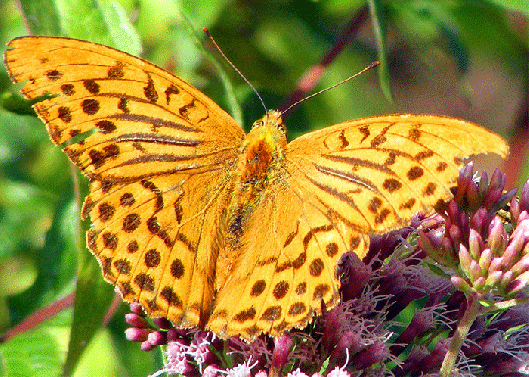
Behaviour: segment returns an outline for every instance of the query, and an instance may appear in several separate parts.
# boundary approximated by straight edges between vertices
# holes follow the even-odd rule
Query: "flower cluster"
[[[497,296],[504,299],[513,297],[525,288],[529,280],[529,197],[529,182],[522,188],[522,196],[519,200],[514,197],[516,189],[504,193],[505,177],[496,169],[489,183],[485,172],[477,184],[472,179],[472,166],[468,165],[461,173],[454,199],[449,203],[445,222],[439,221],[436,228],[431,226],[425,230],[419,230],[419,244],[428,254],[440,264],[451,269],[451,281],[457,289],[467,294],[475,293],[483,300]],[[509,211],[499,209],[509,202]]]
[[[249,344],[236,337],[221,341],[212,333],[196,329],[176,330],[167,319],[147,320],[138,304],[131,305],[131,313],[127,315],[127,339],[141,343],[141,349],[148,351],[164,344],[165,367],[153,376],[164,373],[188,376],[255,376],[320,377],[379,376],[391,374],[397,377],[434,374],[446,376],[454,369],[465,375],[506,375],[520,372],[529,365],[529,310],[527,288],[529,276],[529,180],[523,188],[519,199],[515,197],[515,191],[504,192],[505,177],[497,170],[489,180],[484,172],[479,180],[474,177],[473,167],[470,163],[461,173],[453,193],[455,198],[433,216],[416,215],[409,227],[372,237],[368,255],[362,261],[353,253],[344,254],[337,267],[341,282],[341,302],[334,308],[326,311],[304,330],[293,330],[276,339],[263,335]]]
[[[527,288],[529,280],[529,181],[523,186],[520,198],[515,197],[516,190],[504,191],[505,176],[496,170],[489,181],[485,172],[480,179],[474,179],[473,166],[469,164],[460,174],[453,201],[449,202],[444,216],[437,216],[418,230],[418,243],[428,256],[435,260],[457,290],[447,301],[460,296],[457,319],[458,326],[450,341],[450,347],[444,360],[451,357],[456,363],[457,352],[461,350],[463,357],[460,362],[479,364],[475,371],[489,375],[499,375],[519,372],[529,365],[529,338],[526,334],[529,323],[527,314],[516,320],[512,313],[527,311],[529,299]]]

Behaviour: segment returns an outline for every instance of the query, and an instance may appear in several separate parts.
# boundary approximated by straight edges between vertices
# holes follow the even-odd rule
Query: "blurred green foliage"
[[[0,3],[0,42],[3,46],[12,38],[26,34],[67,36],[102,43],[141,57],[169,70],[203,91],[236,117],[241,106],[245,128],[265,112],[245,83],[222,60],[202,34],[202,27],[208,27],[223,51],[256,87],[269,108],[279,108],[293,91],[302,75],[322,58],[346,27],[354,37],[327,68],[316,89],[324,88],[348,77],[376,59],[382,62],[378,75],[371,71],[350,82],[306,102],[296,108],[288,122],[290,139],[310,130],[355,118],[393,112],[434,113],[464,118],[481,124],[509,138],[513,134],[522,113],[527,110],[528,64],[527,21],[529,6],[524,0],[430,0],[312,1],[302,0],[248,1],[208,0],[204,1],[106,0],[8,0]],[[21,100],[4,69],[0,69],[0,91],[3,105],[0,109],[0,334],[38,310],[78,288],[75,316],[68,310],[39,326],[0,345],[0,376],[59,375],[66,360],[68,375],[79,365],[74,375],[143,376],[156,371],[160,354],[140,352],[139,345],[124,341],[124,306],[105,328],[99,327],[113,294],[111,286],[103,282],[95,261],[85,248],[77,194],[86,190],[86,182],[74,183],[75,171],[60,150],[49,141],[45,127],[33,114],[29,104]],[[369,8],[376,18],[367,18],[357,25],[347,25],[353,16]],[[389,102],[383,93],[391,94],[393,101]]]

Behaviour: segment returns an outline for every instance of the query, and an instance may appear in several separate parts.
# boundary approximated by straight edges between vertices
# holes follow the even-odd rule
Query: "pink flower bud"
[[[154,331],[150,333],[149,334],[147,340],[147,341],[153,345],[157,346],[162,345],[167,343],[167,339],[166,334],[159,331]]]
[[[130,311],[137,314],[145,316],[142,306],[138,303],[137,302],[134,302],[130,303]]]
[[[490,265],[492,261],[493,257],[491,249],[487,248],[482,251],[482,252],[478,262],[479,266],[481,270],[481,275],[485,276],[488,272]]]
[[[517,276],[528,270],[529,270],[529,255],[524,255],[518,262],[514,264],[514,266],[509,270],[515,275],[513,276]]]
[[[483,171],[479,180],[478,185],[479,193],[480,197],[483,197],[488,190],[489,188],[489,182],[488,175],[486,171]]]
[[[488,275],[486,279],[485,284],[487,287],[491,287],[495,286],[500,283],[501,280],[503,276],[503,272],[499,271],[491,271]]]
[[[524,211],[521,212],[518,218],[517,224],[518,224],[523,221],[529,219],[529,212],[524,210]]]
[[[361,334],[357,331],[350,330],[345,332],[340,338],[330,356],[330,361],[329,366],[333,367],[345,361],[348,353],[350,354],[354,354],[364,348],[364,343],[363,345]]]
[[[491,222],[489,229],[488,246],[491,250],[493,255],[497,256],[501,255],[504,251],[507,245],[507,234],[501,220],[498,216],[495,216]]]
[[[486,280],[485,277],[478,277],[472,281],[473,285],[475,291],[481,291],[485,288],[486,284]]]
[[[448,230],[448,235],[452,244],[455,247],[461,243],[462,235],[461,236],[461,231],[458,226],[454,225],[452,225]]]
[[[472,292],[473,291],[469,284],[463,279],[459,277],[453,276],[450,279],[455,288],[464,293],[468,294]]]
[[[446,225],[447,230],[453,224],[458,222],[459,217],[460,213],[457,204],[454,200],[453,200],[448,203],[448,210],[447,208],[448,217]]]
[[[510,202],[510,212],[511,218],[516,225],[518,223],[518,219],[521,212],[520,204],[516,197],[513,197]]]
[[[524,272],[517,277],[517,280],[529,281],[529,271],[525,271],[527,272]]]
[[[218,374],[219,370],[216,366],[212,365],[208,365],[204,370],[202,374],[202,377],[214,377],[223,376],[223,374]],[[260,372],[256,373],[255,377],[261,376],[262,377],[267,377],[266,372],[262,371],[258,371]]]
[[[140,342],[147,340],[149,334],[149,330],[142,328],[136,328],[133,327],[125,329],[125,333],[126,337],[129,341]]]
[[[529,255],[529,242],[527,243],[526,243],[522,251],[522,255],[525,256],[525,255]]]
[[[459,248],[455,248],[454,245],[452,245],[450,238],[446,237],[443,237],[442,242],[442,249],[445,250],[456,250]]]
[[[498,349],[503,348],[505,341],[502,333],[496,332],[485,338],[477,342],[477,344],[479,347],[479,353],[496,353]]]
[[[167,337],[168,341],[173,341],[177,339],[178,337],[177,330],[174,328],[172,328],[167,331]]]
[[[161,329],[165,329],[165,330],[169,329],[173,327],[171,323],[167,318],[163,317],[153,318],[154,325],[155,324]]]
[[[345,316],[343,306],[344,305],[340,304],[328,312],[325,317],[324,327],[324,331],[322,339],[322,347],[330,353],[335,347],[335,346],[339,340],[339,331],[343,324],[345,320]]]
[[[354,357],[354,362],[355,368],[360,369],[364,369],[369,367],[375,364],[380,363],[389,357],[390,353],[387,344],[381,341],[377,341],[365,347],[361,352],[357,353]]]
[[[529,225],[529,222],[523,221],[516,227],[511,237],[509,244],[505,250],[502,256],[502,266],[505,270],[511,268],[514,263],[516,263],[527,240],[529,234],[525,235],[525,227],[521,224]]]
[[[423,332],[433,326],[434,322],[433,310],[421,309],[417,311],[411,320],[409,326],[400,334],[395,343],[408,343],[412,342],[415,337]]]
[[[501,286],[506,287],[513,279],[514,281],[514,276],[511,270],[504,272],[504,274],[502,276],[500,283]]]
[[[470,263],[470,277],[471,281],[474,281],[481,277],[482,277],[481,269],[477,261],[473,260],[471,260]]]
[[[489,274],[493,271],[502,271],[502,264],[503,260],[501,256],[500,256],[492,259],[492,260],[489,267]]]
[[[288,360],[288,357],[290,354],[293,342],[290,336],[286,335],[283,335],[275,339],[274,344],[274,349],[272,354],[271,369],[275,370],[279,374],[277,375],[281,375],[281,372]]]
[[[147,352],[152,351],[156,346],[151,344],[149,341],[144,341],[143,343],[142,341],[140,348],[142,351]]]
[[[466,193],[466,198],[468,202],[470,208],[474,208],[480,205],[480,200],[478,186],[471,180],[467,188]]]
[[[504,187],[506,182],[506,178],[504,174],[502,174],[500,170],[496,168],[493,173],[491,177],[489,187],[489,191],[492,190],[498,189],[503,190]]]
[[[465,196],[468,186],[472,183],[473,169],[473,163],[471,162],[464,167],[460,171],[456,188],[457,191],[454,195],[454,202],[460,203]]]
[[[513,295],[526,288],[528,284],[528,280],[526,279],[518,279],[511,281],[507,286],[505,290],[507,295]]]
[[[473,260],[478,260],[481,254],[482,249],[484,248],[484,244],[483,240],[481,236],[476,230],[472,229],[470,229],[469,240],[469,252]]]
[[[470,226],[471,228],[476,230],[479,234],[484,234],[488,227],[488,213],[486,209],[482,207],[475,212],[470,221]]]
[[[471,263],[472,259],[466,247],[462,244],[460,244],[459,251],[459,257],[460,265],[461,269],[465,275],[465,276],[470,277],[471,275],[470,271],[471,267]]]
[[[427,356],[423,360],[421,364],[421,370],[426,373],[440,366],[444,358],[447,351],[449,340],[447,339],[439,339],[435,345],[433,351]]]
[[[490,208],[500,199],[503,189],[504,188],[496,188],[490,190],[485,197],[482,204],[485,208]]]
[[[144,316],[139,315],[135,313],[127,313],[125,316],[126,323],[134,327],[139,328],[144,328],[149,327],[149,325]]]

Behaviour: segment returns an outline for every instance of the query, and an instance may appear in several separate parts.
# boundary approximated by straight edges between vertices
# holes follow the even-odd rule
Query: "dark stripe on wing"
[[[169,121],[159,118],[152,117],[144,115],[123,113],[124,114],[117,114],[108,116],[108,118],[121,120],[133,122],[139,122],[151,124],[155,127],[168,127],[177,129],[188,132],[193,132],[200,133],[204,131],[194,127],[189,127],[184,125]],[[123,96],[124,98],[136,100],[142,102],[151,104],[150,102],[136,97]],[[175,113],[169,112],[173,115]]]
[[[201,141],[195,140],[191,140],[176,138],[168,136],[151,133],[129,133],[127,134],[121,134],[120,136],[112,138],[111,141],[116,142],[142,142],[162,144],[180,146],[196,146],[201,143]]]

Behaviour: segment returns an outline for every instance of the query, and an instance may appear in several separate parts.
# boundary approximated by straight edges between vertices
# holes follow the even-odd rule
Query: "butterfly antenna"
[[[221,55],[227,62],[237,73],[246,83],[252,90],[256,95],[260,101],[265,111],[265,112],[269,112],[263,100],[257,91],[247,78],[240,71],[228,58],[223,52],[212,36],[207,28],[203,28],[203,30],[205,34],[211,41],[215,47]]]
[[[341,85],[358,76],[371,69],[376,67],[376,66],[380,65],[380,61],[375,61],[357,73],[347,78],[342,81],[335,84],[310,95],[297,101],[292,104],[286,109],[281,112],[281,117],[288,112],[293,108],[303,102],[324,92],[332,89]]]

